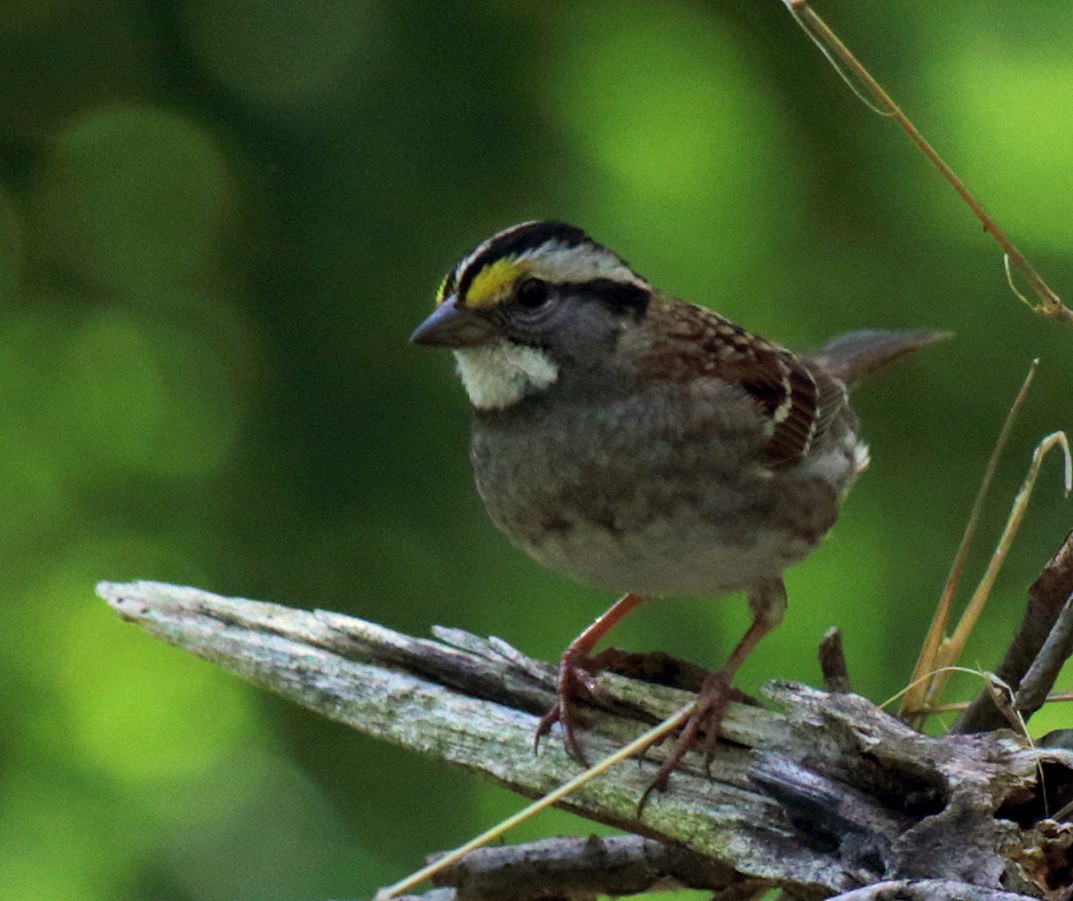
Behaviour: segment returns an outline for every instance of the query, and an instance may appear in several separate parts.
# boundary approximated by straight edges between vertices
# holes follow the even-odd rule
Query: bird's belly
[[[498,428],[486,423],[475,431],[471,454],[479,492],[493,521],[512,542],[542,564],[579,580],[616,591],[650,595],[713,595],[746,588],[779,575],[815,547],[835,521],[839,496],[846,480],[811,474],[773,471],[758,462],[763,435],[744,415],[737,418],[746,424],[737,430],[724,426],[679,435],[672,428],[683,416],[657,416],[647,409],[616,411],[619,415],[538,428],[514,422]],[[850,459],[839,451],[834,466],[849,471]]]
[[[539,537],[517,533],[510,535],[516,544],[544,565],[582,581],[618,592],[631,592],[647,596],[694,595],[716,595],[749,587],[759,581],[778,577],[786,568],[806,556],[820,538],[741,524],[731,532],[686,513],[653,522],[624,534],[579,522],[572,527],[547,530]]]
[[[775,578],[815,547],[836,520],[838,496],[832,486],[818,479],[788,482],[772,476],[729,486],[717,474],[706,480],[695,475],[689,479],[634,483],[628,492],[613,491],[596,479],[567,487],[533,481],[528,492],[481,491],[492,519],[513,543],[544,565],[578,580],[617,591],[653,596],[682,595],[714,595],[747,588],[761,580]]]

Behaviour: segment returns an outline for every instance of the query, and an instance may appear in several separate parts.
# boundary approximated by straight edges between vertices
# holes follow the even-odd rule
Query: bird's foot
[[[710,673],[701,686],[692,712],[682,728],[673,749],[642,796],[638,806],[639,817],[653,791],[665,792],[671,775],[680,766],[687,751],[695,748],[703,753],[704,767],[710,778],[710,766],[721,731],[721,724],[730,701],[747,702],[753,700],[732,686],[727,672],[721,669]]]
[[[576,701],[590,698],[596,693],[597,687],[594,675],[596,668],[593,662],[587,655],[574,653],[569,648],[560,659],[556,688],[556,701],[539,722],[534,737],[534,751],[539,750],[540,739],[549,734],[555,723],[560,723],[563,734],[563,744],[567,754],[584,766],[589,765],[578,740],[575,730],[589,726],[589,722],[576,711]]]

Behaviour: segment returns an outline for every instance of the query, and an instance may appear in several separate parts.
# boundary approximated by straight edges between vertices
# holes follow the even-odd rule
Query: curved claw
[[[703,760],[706,773],[711,778],[710,766],[721,730],[721,725],[729,701],[740,697],[740,692],[732,688],[729,675],[722,669],[709,674],[697,696],[694,711],[686,721],[671,753],[663,763],[652,782],[642,795],[638,805],[638,816],[640,816],[653,791],[665,792],[671,775],[679,767],[686,752],[698,744],[704,756]]]
[[[568,653],[564,653],[560,661],[556,690],[557,700],[540,720],[534,735],[534,753],[538,752],[541,739],[549,733],[556,722],[562,725],[564,749],[568,755],[585,767],[589,766],[576,734],[576,729],[588,727],[588,721],[574,710],[575,701],[591,697],[596,691],[596,684],[591,672],[588,657]]]

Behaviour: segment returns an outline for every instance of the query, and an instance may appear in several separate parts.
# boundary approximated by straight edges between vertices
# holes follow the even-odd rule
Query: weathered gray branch
[[[1029,587],[1027,605],[1018,629],[995,673],[1007,685],[1017,694],[1013,704],[1026,722],[1041,705],[1071,652],[1071,630],[1073,617],[1070,604],[1073,599],[1073,531],[1066,536],[1062,545],[1045,566],[1036,581]],[[996,704],[989,688],[985,686],[956,723],[952,731],[960,733],[982,732],[1000,728],[1007,723],[1007,717]]]
[[[828,694],[791,683],[773,682],[763,692],[776,709],[731,704],[709,780],[697,759],[675,774],[667,794],[653,796],[639,821],[636,802],[658,768],[658,756],[614,769],[572,795],[563,806],[585,817],[673,846],[710,871],[713,890],[739,884],[779,886],[794,898],[808,899],[866,890],[850,897],[958,897],[950,885],[972,886],[971,898],[1007,898],[997,892],[1066,898],[1071,880],[1073,827],[1045,818],[1073,797],[1073,753],[1059,748],[1036,749],[1010,732],[935,738],[919,735],[856,695]],[[467,768],[533,798],[577,775],[578,767],[552,739],[535,756],[531,739],[537,716],[552,702],[553,669],[500,642],[446,629],[435,630],[438,640],[415,639],[351,617],[221,597],[190,588],[143,582],[126,585],[103,583],[98,590],[118,614],[156,636],[325,715],[376,736]],[[602,696],[584,738],[591,758],[603,757],[690,699],[687,693],[611,675],[601,676]],[[892,880],[899,885],[884,895],[877,884]]]
[[[478,849],[443,871],[435,879],[436,884],[454,887],[460,896],[473,901],[477,899],[588,898],[603,894],[621,896],[675,888],[716,889],[725,899],[728,890],[749,889],[748,897],[765,887],[763,883],[745,879],[728,867],[690,852],[679,845],[661,842],[635,835],[624,835],[607,838],[558,837],[516,846],[498,846]]]
[[[845,693],[853,690],[843,649],[840,630],[835,627],[831,627],[825,632],[818,649],[818,655],[823,682],[824,691]]]

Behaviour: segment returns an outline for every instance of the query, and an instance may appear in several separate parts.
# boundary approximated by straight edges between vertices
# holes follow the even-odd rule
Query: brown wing
[[[766,450],[772,466],[789,465],[799,461],[826,432],[847,401],[844,386],[817,367],[809,365],[787,350],[749,332],[712,311],[681,302],[661,298],[651,304],[648,313],[650,334],[655,334],[648,352],[642,356],[641,364],[653,378],[686,381],[694,378],[715,377],[741,387],[755,400],[770,423],[770,436]]]

